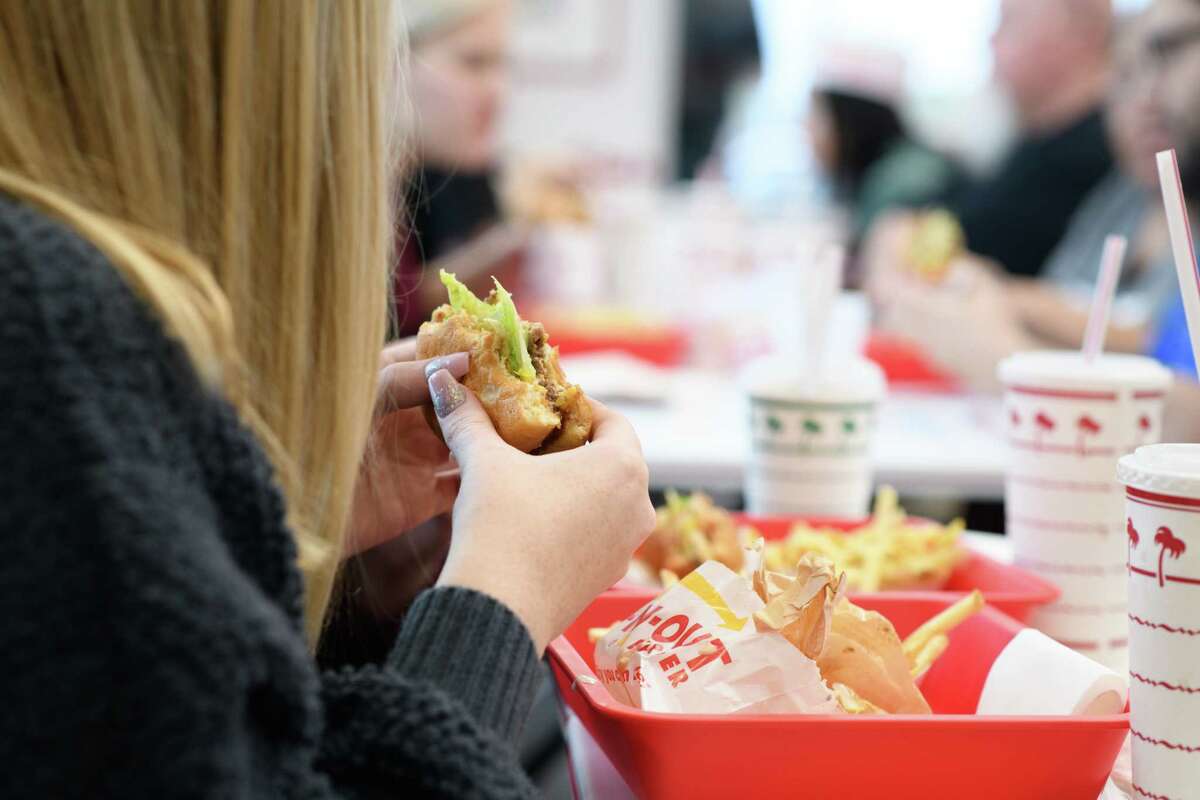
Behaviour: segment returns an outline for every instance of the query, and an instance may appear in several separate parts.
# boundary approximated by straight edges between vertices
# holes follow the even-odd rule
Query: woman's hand
[[[386,348],[381,358],[379,385],[372,431],[355,491],[345,555],[353,555],[375,547],[451,509],[458,489],[458,477],[446,447],[426,421],[421,407],[429,404],[426,370],[431,360],[415,361],[415,340],[404,340]],[[464,376],[468,365],[467,354],[461,353],[433,360],[457,376]]]
[[[528,628],[539,653],[600,593],[622,577],[634,550],[652,530],[656,518],[648,494],[648,474],[635,433],[625,419],[594,402],[594,441],[572,451],[534,457],[513,449],[499,438],[478,400],[445,369],[431,375],[430,390],[445,438],[462,469],[461,488],[454,506],[451,549],[438,584],[469,587],[491,595],[510,607]]]

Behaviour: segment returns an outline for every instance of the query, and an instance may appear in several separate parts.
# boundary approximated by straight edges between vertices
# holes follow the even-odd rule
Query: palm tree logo
[[[1146,437],[1149,436],[1152,425],[1150,417],[1146,414],[1142,414],[1138,420],[1138,426],[1140,433],[1141,441],[1145,441]]]
[[[1164,556],[1169,553],[1173,559],[1178,559],[1186,550],[1185,542],[1174,536],[1173,532],[1166,525],[1157,529],[1154,542],[1161,547],[1158,562],[1158,580],[1160,588],[1164,586],[1164,577],[1163,566]]]
[[[1089,436],[1096,436],[1101,432],[1102,426],[1093,418],[1090,415],[1084,414],[1077,421],[1076,426],[1078,431],[1077,448],[1080,455],[1082,456],[1086,455],[1085,439]]]
[[[1128,548],[1129,554],[1127,560],[1127,564],[1131,563],[1131,554],[1133,549],[1136,549],[1140,541],[1140,535],[1132,523],[1132,519],[1127,517],[1127,523],[1126,530],[1128,541]]]
[[[1054,430],[1056,426],[1054,421],[1045,411],[1039,411],[1035,416],[1034,420],[1037,430],[1035,435],[1037,446],[1041,448],[1043,435]]]

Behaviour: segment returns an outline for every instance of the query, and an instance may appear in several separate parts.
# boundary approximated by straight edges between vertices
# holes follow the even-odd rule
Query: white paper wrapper
[[[977,710],[977,714],[1018,715],[1092,715],[1121,713],[1125,706],[1128,690],[1126,683],[1118,674],[1066,647],[1034,629],[1025,629],[1018,633],[1000,653],[989,672],[982,691]]]
[[[709,561],[616,626],[597,642],[595,651],[596,675],[617,699],[646,711],[715,714],[760,713],[840,713],[840,709],[815,664],[775,631],[757,632],[752,615],[765,606],[745,579],[718,562]]]

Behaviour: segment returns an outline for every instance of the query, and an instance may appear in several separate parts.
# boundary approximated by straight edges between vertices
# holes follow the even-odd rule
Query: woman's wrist
[[[537,601],[530,589],[531,583],[494,564],[477,567],[457,563],[452,554],[437,582],[438,587],[457,587],[469,589],[486,595],[505,606],[522,622],[529,634],[540,657],[554,634],[545,618],[542,607]]]

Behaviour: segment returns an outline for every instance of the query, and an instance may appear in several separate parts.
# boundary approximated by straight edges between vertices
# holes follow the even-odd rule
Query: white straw
[[[830,315],[840,289],[845,259],[844,249],[839,246],[829,246],[818,254],[813,265],[807,271],[809,278],[805,293],[807,304],[805,317],[806,327],[805,336],[807,368],[812,377],[818,376],[824,372],[825,353],[828,336]]]
[[[1100,269],[1095,288],[1082,346],[1082,351],[1086,360],[1091,361],[1103,350],[1113,300],[1118,283],[1127,247],[1126,237],[1110,234],[1105,241],[1101,260]]]
[[[1176,155],[1173,149],[1157,153],[1157,163],[1173,254],[1191,340],[1194,357],[1200,369],[1200,269],[1197,264]]]

